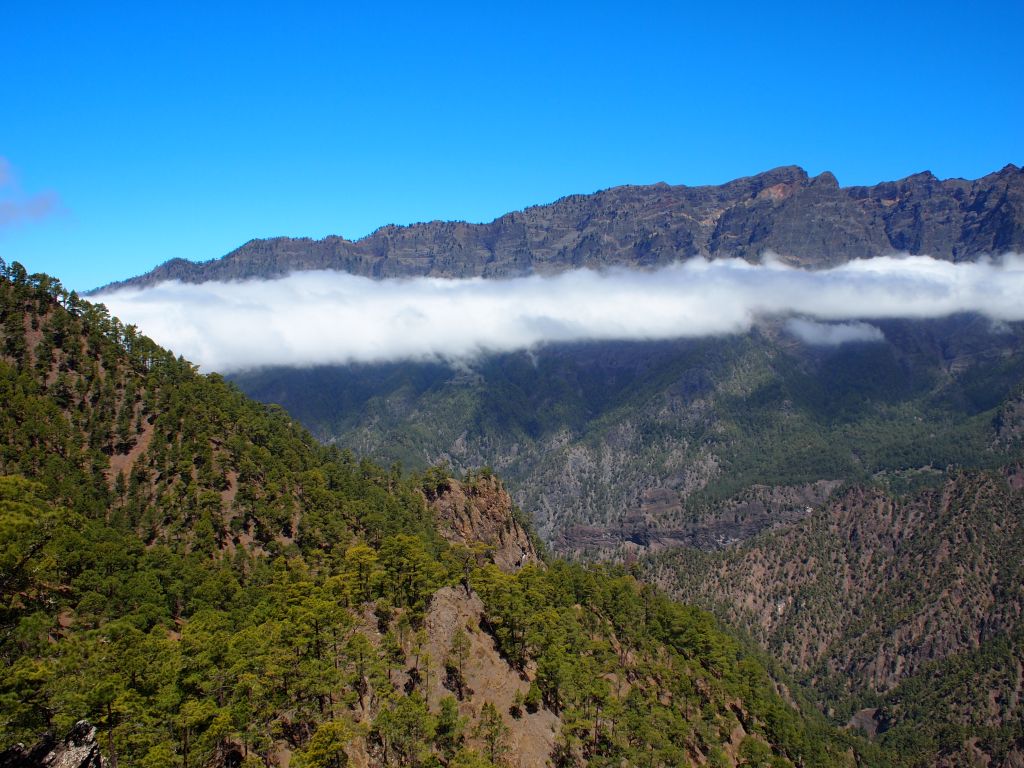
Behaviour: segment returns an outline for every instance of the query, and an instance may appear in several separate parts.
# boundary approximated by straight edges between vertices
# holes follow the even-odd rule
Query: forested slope
[[[1018,464],[997,472],[950,471],[938,488],[904,495],[857,487],[844,489],[815,514],[722,552],[677,551],[650,558],[649,575],[682,599],[702,604],[755,638],[775,656],[805,675],[805,681],[846,720],[861,708],[881,741],[904,753],[940,754],[952,764],[969,764],[972,755],[987,755],[992,764],[1024,756],[1024,588],[1024,475]]]
[[[4,265],[0,288],[0,527],[0,742],[29,741],[45,728],[63,732],[83,716],[95,723],[109,764],[150,766],[261,765],[602,765],[675,766],[689,763],[799,765],[888,764],[891,759],[792,701],[745,646],[721,631],[708,613],[680,606],[619,570],[537,562],[535,553],[499,570],[491,553],[513,537],[525,556],[533,545],[515,533],[517,521],[480,520],[512,509],[499,484],[485,472],[454,481],[440,468],[412,477],[319,445],[279,409],[255,404],[217,376],[206,377],[46,277]],[[438,520],[459,521],[458,536],[438,529]],[[474,542],[471,531],[491,531]]]

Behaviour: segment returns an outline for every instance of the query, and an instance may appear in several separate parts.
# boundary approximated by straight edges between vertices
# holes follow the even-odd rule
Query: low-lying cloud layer
[[[790,318],[786,330],[806,343],[831,345],[848,342],[881,340],[881,331],[863,321],[885,318],[934,318],[960,312],[979,312],[997,321],[1024,321],[1024,256],[1009,255],[1000,260],[955,264],[926,257],[888,257],[854,261],[829,270],[811,271],[796,269],[771,258],[756,266],[740,260],[691,260],[653,271],[610,270],[602,273],[586,270],[506,280],[420,278],[378,281],[339,272],[309,270],[273,280],[193,284],[169,282],[151,288],[122,290],[95,297],[126,323],[133,323],[161,344],[213,371],[229,372],[260,366],[376,362],[407,359],[467,359],[483,353],[526,349],[546,343],[588,340],[647,340],[743,333],[762,318]]]

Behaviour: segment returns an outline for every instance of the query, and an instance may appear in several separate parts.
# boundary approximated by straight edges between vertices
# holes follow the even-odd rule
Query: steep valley
[[[489,464],[506,479],[519,506],[532,516],[542,537],[561,551],[610,556],[621,550],[685,544],[708,548],[743,539],[820,506],[838,482],[871,482],[894,486],[935,482],[946,466],[984,467],[1001,464],[1021,446],[1007,437],[1014,428],[1012,403],[1024,378],[1024,327],[995,328],[984,318],[961,316],[944,320],[882,323],[886,341],[819,349],[801,344],[770,324],[747,336],[672,342],[597,343],[552,346],[526,353],[486,357],[464,367],[410,363],[303,369],[264,369],[231,377],[251,397],[281,404],[317,436],[418,470],[445,461],[458,471]]]

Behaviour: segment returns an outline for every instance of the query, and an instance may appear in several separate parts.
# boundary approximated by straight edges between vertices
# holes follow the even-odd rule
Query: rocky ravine
[[[507,277],[584,267],[601,268],[615,265],[649,267],[698,256],[755,259],[769,249],[795,265],[823,267],[853,259],[905,252],[958,261],[982,255],[1024,250],[1024,169],[1011,165],[975,181],[958,179],[940,180],[928,172],[868,187],[841,187],[829,172],[812,178],[798,166],[783,167],[718,186],[622,186],[587,195],[571,195],[555,202],[504,215],[490,223],[438,222],[383,227],[357,242],[334,236],[320,240],[283,238],[252,240],[223,258],[200,263],[175,258],[147,274],[108,287],[149,285],[168,280],[192,282],[274,277],[300,270],[333,269],[376,278],[419,276],[462,277]]]

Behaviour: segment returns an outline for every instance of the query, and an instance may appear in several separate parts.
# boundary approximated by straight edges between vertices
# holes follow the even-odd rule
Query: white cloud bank
[[[126,323],[134,323],[156,341],[208,369],[227,372],[268,365],[305,365],[414,359],[467,359],[482,353],[526,349],[549,342],[624,339],[647,340],[743,333],[762,317],[790,317],[789,332],[808,343],[831,344],[880,338],[880,331],[862,321],[885,318],[930,318],[968,311],[981,313],[997,321],[1024,321],[1024,256],[1010,255],[1000,260],[956,264],[927,257],[887,257],[854,261],[829,270],[809,271],[786,266],[773,257],[756,266],[740,260],[690,260],[653,271],[617,269],[601,272],[586,270],[505,280],[421,278],[379,281],[332,271],[302,271],[280,279],[194,284],[167,282],[150,288],[121,290],[93,297]]]

